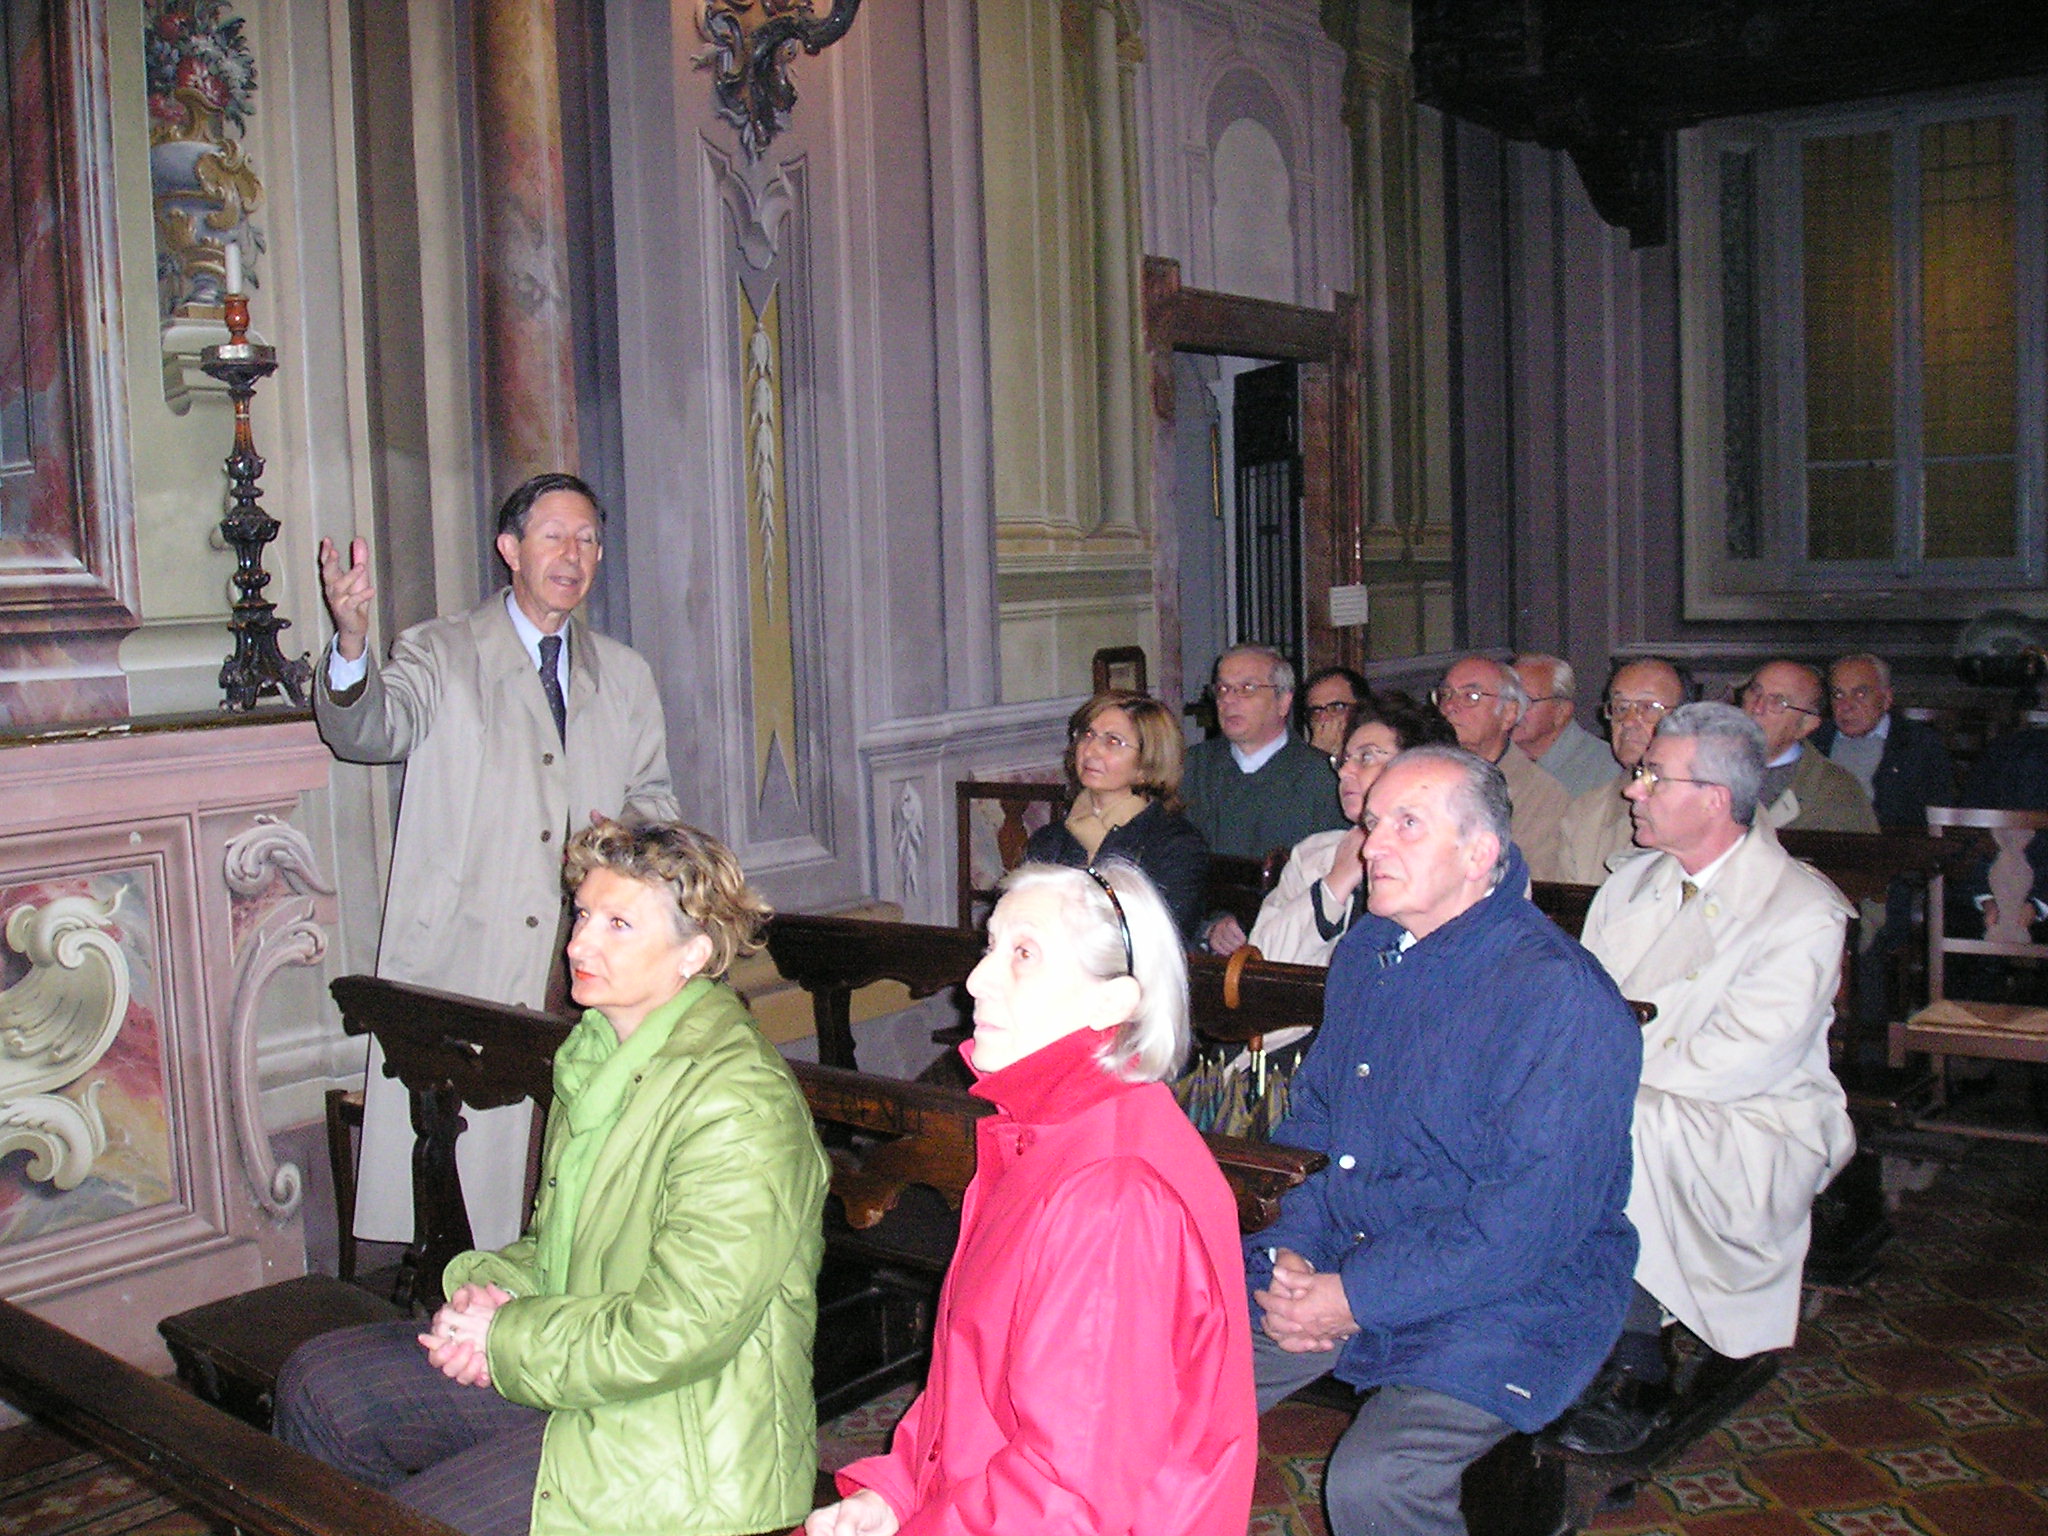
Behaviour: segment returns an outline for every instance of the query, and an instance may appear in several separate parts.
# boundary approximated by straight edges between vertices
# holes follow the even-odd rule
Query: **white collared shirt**
[[[1230,754],[1241,772],[1248,775],[1256,772],[1281,751],[1289,739],[1289,734],[1284,730],[1266,745],[1248,754],[1233,742],[1230,746]]]
[[[515,601],[513,591],[508,587],[505,596],[506,606],[512,623],[537,673],[541,664],[540,644],[544,634],[528,617]],[[569,680],[569,633],[572,621],[565,617],[562,627],[558,632],[564,642],[557,656],[556,669],[558,682],[566,699]]]
[[[1738,838],[1726,850],[1695,874],[1683,874],[1681,865],[1682,879],[1693,884],[1697,891],[1704,894],[1729,860],[1742,845],[1745,838]]]

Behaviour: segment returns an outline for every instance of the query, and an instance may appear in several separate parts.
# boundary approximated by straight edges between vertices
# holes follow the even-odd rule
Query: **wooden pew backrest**
[[[552,1057],[571,1025],[563,1018],[368,976],[338,978],[332,989],[350,1033],[374,1033],[384,1050],[388,1070],[410,1091],[415,1133],[414,1184],[417,1240],[407,1255],[413,1290],[400,1301],[433,1300],[445,1263],[473,1243],[454,1162],[463,1106],[484,1108],[532,1095],[544,1110],[551,1097]],[[834,1188],[855,1231],[873,1226],[913,1182],[935,1189],[955,1210],[974,1167],[974,1125],[991,1106],[959,1091],[795,1062],[792,1067],[820,1126],[837,1126],[866,1139],[833,1138]],[[979,956],[979,943],[958,930],[838,919],[779,920],[790,953],[810,956],[816,974],[826,970],[822,955],[842,952],[848,957],[828,970],[829,985],[866,984],[856,979],[909,972],[935,990],[943,973]],[[1285,1148],[1210,1138],[1248,1230],[1272,1221],[1281,1195],[1321,1163],[1320,1157]],[[1291,1011],[1260,1026],[1270,1028],[1320,1010],[1321,973],[1304,967],[1246,967],[1249,1003],[1227,1017],[1246,1020],[1269,992]]]
[[[852,991],[883,980],[901,983],[914,997],[924,997],[964,981],[983,952],[983,937],[971,929],[799,914],[779,914],[768,924],[766,946],[781,975],[811,994],[821,1063],[851,1071],[857,1067],[850,1022]]]

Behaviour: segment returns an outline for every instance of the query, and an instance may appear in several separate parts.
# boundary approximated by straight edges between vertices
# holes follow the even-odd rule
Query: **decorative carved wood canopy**
[[[1669,234],[1670,132],[1705,120],[2002,79],[2048,70],[2048,7],[2035,0],[1413,0],[1413,67],[1418,99],[1504,134],[1569,152],[1601,217],[1628,230],[1635,246],[1661,244]]]

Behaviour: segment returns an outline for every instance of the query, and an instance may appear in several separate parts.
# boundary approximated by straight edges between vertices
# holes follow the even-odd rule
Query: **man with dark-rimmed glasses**
[[[1664,716],[1694,695],[1691,679],[1677,664],[1657,657],[1620,662],[1610,678],[1603,707],[1612,755],[1622,771],[1620,778],[1577,796],[1567,809],[1560,825],[1560,878],[1569,882],[1596,886],[1604,880],[1618,856],[1636,852],[1628,800],[1623,796],[1630,777]]]
[[[1855,1151],[1844,1095],[1829,1066],[1827,1040],[1850,905],[1824,877],[1785,854],[1759,804],[1766,736],[1756,721],[1726,705],[1698,702],[1669,711],[1633,771],[1626,794],[1643,857],[1626,862],[1600,887],[1581,937],[1627,997],[1656,1005],[1648,1026],[1633,1126],[1634,1173],[1627,1211],[1641,1238],[1634,1301],[1608,1369],[1559,1430],[1569,1443],[1595,1453],[1631,1450],[1655,1428],[1667,1366],[1660,1325],[1668,1313],[1721,1355],[1740,1358],[1790,1346],[1796,1332],[1812,1201]]]
[[[1831,761],[1807,741],[1826,719],[1826,689],[1819,671],[1802,663],[1779,658],[1760,667],[1738,693],[1741,707],[1762,728],[1766,741],[1766,763],[1759,801],[1774,829],[1876,833],[1880,829],[1870,801],[1853,774]]]
[[[1219,656],[1211,680],[1221,735],[1188,748],[1180,789],[1189,818],[1216,854],[1261,858],[1276,849],[1287,849],[1312,833],[1346,826],[1328,758],[1287,730],[1294,698],[1294,669],[1279,652],[1267,647],[1242,643]],[[1215,912],[1204,925],[1204,942],[1216,953],[1228,954],[1244,944],[1245,933],[1236,916]]]

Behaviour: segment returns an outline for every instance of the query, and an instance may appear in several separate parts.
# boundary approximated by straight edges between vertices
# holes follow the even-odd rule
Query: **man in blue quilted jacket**
[[[1631,1175],[1630,1123],[1641,1062],[1640,1027],[1602,967],[1525,898],[1527,866],[1507,835],[1512,811],[1500,770],[1457,747],[1423,746],[1399,755],[1371,788],[1365,820],[1370,915],[1354,926],[1332,957],[1323,1029],[1295,1078],[1289,1113],[1274,1139],[1327,1154],[1327,1166],[1286,1197],[1279,1221],[1247,1242],[1260,1411],[1325,1373],[1375,1392],[1332,1453],[1324,1490],[1334,1535],[1460,1536],[1459,1487],[1464,1468],[1513,1430],[1534,1431],[1558,1416],[1593,1377],[1619,1333],[1638,1245],[1624,1211]]]

